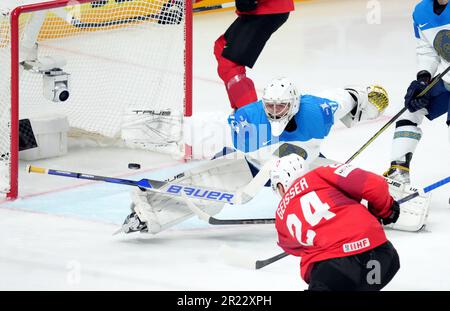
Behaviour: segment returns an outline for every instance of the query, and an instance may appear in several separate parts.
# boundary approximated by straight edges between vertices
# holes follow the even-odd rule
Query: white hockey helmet
[[[262,99],[264,110],[271,126],[272,136],[280,136],[291,119],[299,111],[300,103],[300,98],[298,90],[290,80],[286,78],[278,78],[273,80],[265,87]]]
[[[278,188],[278,184],[282,185],[285,191],[299,178],[305,174],[307,170],[307,166],[304,159],[298,155],[293,153],[286,156],[282,157],[277,160],[272,168],[270,173],[271,183],[272,190],[281,197]]]

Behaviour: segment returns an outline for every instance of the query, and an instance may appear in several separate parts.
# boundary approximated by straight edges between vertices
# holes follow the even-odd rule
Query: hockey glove
[[[417,111],[423,108],[426,108],[430,104],[431,96],[430,92],[428,92],[424,95],[420,97],[416,97],[427,87],[431,80],[431,76],[428,72],[424,71],[418,73],[417,80],[412,81],[410,85],[407,90],[405,97],[405,107],[412,113]]]
[[[239,12],[247,12],[255,10],[257,6],[257,0],[236,0],[235,3],[236,7]]]
[[[383,225],[387,225],[393,223],[394,223],[398,220],[400,213],[400,208],[398,202],[394,200],[391,207],[392,212],[391,213],[388,217],[380,219]]]

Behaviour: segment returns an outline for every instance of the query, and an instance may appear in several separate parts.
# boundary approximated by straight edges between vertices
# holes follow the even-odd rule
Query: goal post
[[[183,117],[192,115],[192,4],[188,0],[57,0],[20,5],[30,0],[19,0],[16,8],[0,8],[0,191],[12,200],[18,196],[19,142],[19,120],[49,114],[66,115],[70,126],[68,137],[87,139],[103,145],[110,144],[121,147],[166,152],[180,152],[189,157],[189,147],[185,146],[178,132],[182,130]],[[171,122],[166,121],[168,115]]]

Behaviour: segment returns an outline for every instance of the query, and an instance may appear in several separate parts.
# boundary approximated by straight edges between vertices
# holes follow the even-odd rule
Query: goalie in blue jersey
[[[266,86],[261,100],[249,104],[238,109],[229,117],[228,121],[232,130],[233,142],[235,148],[245,153],[248,160],[257,166],[274,156],[279,157],[294,152],[303,157],[309,165],[314,164],[320,155],[320,145],[322,141],[329,133],[335,122],[339,120],[348,127],[352,127],[360,121],[377,119],[384,111],[389,103],[387,91],[382,87],[377,85],[342,88],[329,90],[316,95],[300,94],[293,82],[286,78],[280,78],[272,81]]]
[[[246,204],[268,181],[272,161],[291,153],[295,153],[303,157],[310,168],[331,162],[319,157],[321,141],[328,135],[332,126],[337,120],[341,120],[346,126],[351,127],[363,120],[370,120],[378,118],[388,105],[388,95],[382,87],[378,86],[340,88],[323,92],[319,95],[301,95],[292,82],[285,78],[272,80],[265,89],[262,100],[251,103],[236,110],[228,119],[232,130],[234,150],[232,154],[222,153],[211,160],[179,174],[173,179],[176,183],[214,188],[218,191],[225,190],[230,193],[240,193],[241,200],[238,204]],[[128,233],[137,231],[155,234],[186,220],[195,215],[184,198],[137,190],[132,193],[132,211],[123,224],[122,231]],[[191,198],[193,203],[204,212],[211,216],[220,212],[225,203],[205,201],[200,198],[204,194],[200,191],[197,198]],[[224,148],[225,152],[231,148]]]
[[[278,158],[294,153],[304,158],[309,170],[321,165],[335,162],[320,156],[320,145],[335,123],[341,121],[346,127],[352,127],[361,121],[378,119],[389,104],[388,94],[383,87],[374,85],[332,89],[315,95],[300,94],[294,84],[286,78],[272,80],[266,87],[261,100],[246,105],[236,110],[228,119],[233,139],[234,149],[226,148],[213,159],[181,173],[168,182],[165,187],[170,186],[170,182],[200,187],[206,187],[235,194],[239,199],[234,204],[244,204],[252,199],[267,183],[272,165]],[[192,217],[197,213],[187,201],[188,200],[209,216],[217,215],[226,204],[222,202],[214,202],[202,200],[205,192],[198,189],[196,197],[185,198],[138,190],[132,193],[132,212],[125,221],[121,230],[126,233],[138,231],[155,234],[174,226]],[[428,202],[426,198],[420,198],[410,201],[409,205],[402,205],[401,216],[392,228],[409,231],[416,231],[422,228],[426,219]],[[403,189],[396,189],[391,185],[390,191],[393,196],[404,196]]]

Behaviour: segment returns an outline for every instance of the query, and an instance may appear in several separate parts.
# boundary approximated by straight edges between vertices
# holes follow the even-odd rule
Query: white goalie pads
[[[220,212],[225,203],[221,202],[215,202],[198,199],[174,196],[146,191],[142,191],[138,189],[132,192],[133,208],[140,220],[147,223],[148,232],[154,234],[167,229],[190,218],[195,215],[187,205],[186,200],[192,200],[195,205],[211,216],[213,216]],[[167,188],[172,180],[179,184],[185,184],[195,188],[193,185],[207,187],[210,189],[219,189],[223,191],[235,192],[243,187],[253,179],[250,169],[245,159],[232,159],[221,158],[212,160],[180,174],[168,182]],[[197,190],[200,197],[205,195],[201,190]]]
[[[133,109],[126,110],[121,126],[121,137],[127,147],[135,148],[177,155],[181,157],[184,155],[182,150],[183,140],[182,128],[183,116],[181,112],[169,109],[161,110]]]
[[[426,225],[431,197],[431,193],[426,194],[422,194],[413,199],[401,204],[400,207],[400,215],[396,223],[385,226],[387,228],[404,231],[416,232],[421,230]],[[385,178],[389,186],[389,190],[392,196],[396,200],[401,199],[413,193],[418,191],[417,189],[388,178]]]

